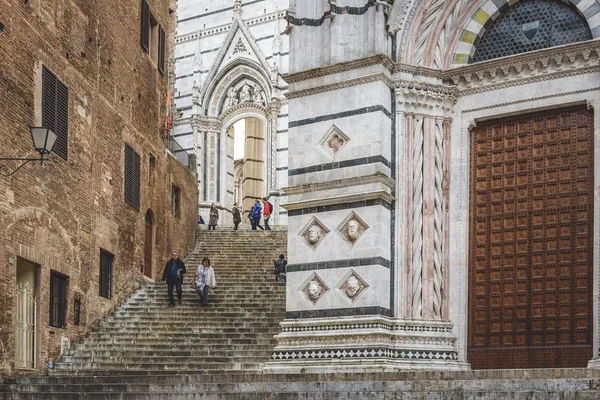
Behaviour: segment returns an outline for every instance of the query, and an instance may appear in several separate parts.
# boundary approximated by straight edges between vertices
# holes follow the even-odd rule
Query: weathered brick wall
[[[158,276],[173,247],[185,253],[192,248],[196,228],[197,190],[196,176],[165,152],[164,121],[167,77],[161,75],[140,45],[140,1],[88,0],[5,0],[0,3],[0,157],[34,156],[28,125],[41,125],[41,69],[44,64],[69,88],[69,144],[68,161],[52,154],[53,161],[43,165],[28,165],[10,178],[0,177],[0,265],[2,269],[0,288],[0,374],[22,373],[14,370],[15,338],[16,271],[19,257],[37,263],[36,294],[38,304],[37,327],[37,370],[44,370],[49,359],[56,359],[62,335],[74,340],[85,333],[145,280],[140,269],[144,262],[145,214],[150,209],[154,217],[153,275]],[[51,269],[68,276],[68,303],[66,329],[49,328],[49,282]],[[124,203],[124,143],[130,145],[141,156],[141,205],[139,211]],[[99,253],[101,248],[114,254],[113,295],[110,300],[99,296]],[[168,32],[169,0],[149,0],[151,12]],[[180,217],[171,216],[171,184],[181,187]],[[81,326],[73,325],[73,299],[80,296],[82,306]],[[151,154],[156,160],[153,183],[149,177],[149,161]],[[18,164],[12,162],[4,162],[9,170]]]

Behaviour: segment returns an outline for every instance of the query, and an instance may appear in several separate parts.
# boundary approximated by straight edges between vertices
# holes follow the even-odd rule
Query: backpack
[[[273,209],[274,211],[272,203],[269,201],[266,202],[269,204],[270,214],[273,214]]]

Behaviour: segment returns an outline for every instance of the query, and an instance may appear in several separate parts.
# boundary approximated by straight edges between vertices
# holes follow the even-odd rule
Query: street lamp
[[[11,176],[26,164],[33,161],[39,161],[42,166],[44,161],[48,160],[47,156],[50,154],[54,146],[57,136],[51,129],[44,127],[30,127],[30,130],[35,150],[40,154],[40,158],[0,158],[0,161],[26,161],[10,173],[5,166],[0,166],[0,173],[4,176]]]

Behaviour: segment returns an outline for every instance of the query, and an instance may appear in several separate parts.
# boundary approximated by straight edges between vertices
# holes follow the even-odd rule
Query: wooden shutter
[[[158,48],[158,69],[160,73],[164,75],[165,65],[165,43],[166,45],[165,36],[165,32],[162,27],[162,26],[159,25],[158,31],[159,29]]]
[[[60,82],[50,70],[43,66],[42,75],[42,126],[50,128],[57,136],[56,142],[53,151],[62,158],[67,159],[68,155],[68,90],[67,86]]]
[[[146,0],[142,0],[141,3],[141,45],[145,52],[149,54],[150,30],[149,24],[150,20],[150,12],[149,5]]]
[[[124,198],[125,202],[133,207],[137,210],[139,210],[140,204],[140,156],[129,146],[125,143],[124,172]]]
[[[114,256],[106,251],[100,250],[100,270],[99,291],[99,295],[106,298],[110,299],[112,294],[112,271]]]

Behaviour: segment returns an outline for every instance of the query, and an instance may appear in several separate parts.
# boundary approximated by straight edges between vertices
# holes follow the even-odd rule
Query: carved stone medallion
[[[352,244],[354,244],[360,237],[369,227],[355,212],[353,212],[345,218],[338,228],[338,232],[344,237],[344,239]]]
[[[324,283],[320,277],[315,273],[311,277],[303,287],[301,291],[306,295],[306,298],[314,304],[329,290],[328,286]]]
[[[314,216],[307,225],[303,229],[300,234],[308,245],[314,249],[321,243],[326,235],[330,232],[328,228]]]
[[[353,269],[350,274],[338,285],[338,287],[342,294],[346,296],[350,300],[353,302],[364,292],[368,285]]]
[[[319,147],[332,158],[335,158],[335,155],[349,142],[350,138],[341,131],[336,125],[332,125],[332,126],[325,135],[319,142]]]

